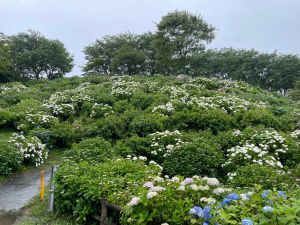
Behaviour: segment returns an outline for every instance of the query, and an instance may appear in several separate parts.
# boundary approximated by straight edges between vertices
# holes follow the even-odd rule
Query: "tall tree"
[[[29,30],[28,32],[20,33],[9,38],[9,42],[11,55],[12,59],[12,66],[15,73],[20,75],[24,79],[39,79],[43,77],[47,77],[49,79],[62,76],[66,73],[71,72],[73,65],[73,59],[64,46],[64,44],[57,40],[51,40],[46,38],[39,33],[34,31]]]
[[[257,85],[265,89],[272,90],[277,90],[284,93],[289,89],[293,88],[295,81],[300,79],[300,58],[296,55],[289,55],[278,54],[277,52],[269,53],[262,53],[253,49],[249,50],[241,49],[226,48],[224,49],[216,50],[210,49],[193,57],[191,64],[190,73],[195,76],[202,75],[202,76],[213,77],[228,78],[236,80],[242,80],[254,85]]]
[[[143,73],[149,75],[153,75],[157,73],[158,72],[156,66],[156,51],[154,45],[155,40],[157,35],[150,32],[148,32],[137,36],[138,38],[138,47],[137,45],[138,50],[143,52],[145,56],[145,60],[143,65]]]
[[[167,66],[173,73],[172,68],[176,67],[175,72],[183,73],[187,73],[187,68],[189,65],[189,61],[192,56],[202,51],[205,47],[205,43],[210,43],[214,39],[215,35],[215,27],[209,24],[203,19],[201,15],[193,14],[186,11],[175,11],[167,14],[166,16],[162,17],[161,21],[157,25],[157,38],[155,44],[157,50],[158,56],[158,61],[157,63],[161,66]]]
[[[11,57],[9,49],[9,44],[8,37],[2,33],[0,33],[0,83],[5,82],[7,82],[15,79],[15,77],[13,77],[13,74],[11,68]]]
[[[297,81],[296,81],[294,89],[291,90],[290,95],[292,98],[293,99],[299,101],[300,101],[300,79]]]
[[[128,75],[132,75],[139,74],[143,73],[144,69],[144,63],[146,58],[144,52],[137,50],[131,47],[125,46],[118,50],[114,53],[114,57],[112,59],[112,68],[113,72],[117,74]]]
[[[121,48],[127,48],[134,49],[137,44],[137,39],[136,35],[129,33],[125,33],[123,34],[106,36],[98,40],[93,44],[84,48],[85,57],[87,61],[86,65],[84,66],[83,71],[88,74],[93,73],[109,74],[113,71],[112,64],[113,58],[116,54]]]

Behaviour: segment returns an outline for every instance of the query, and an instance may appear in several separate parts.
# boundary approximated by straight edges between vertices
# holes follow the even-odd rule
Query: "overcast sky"
[[[229,47],[255,49],[266,52],[279,51],[277,52],[300,54],[300,0],[0,0],[0,32],[10,35],[30,29],[38,31],[49,38],[61,40],[74,57],[76,66],[71,74],[81,74],[80,66],[84,65],[85,61],[82,51],[83,47],[93,43],[96,39],[108,34],[115,34],[130,31],[138,34],[149,31],[155,31],[156,27],[155,22],[159,21],[162,16],[173,10],[187,10],[194,13],[200,13],[208,23],[212,24],[218,29],[216,38],[210,46],[215,48]]]

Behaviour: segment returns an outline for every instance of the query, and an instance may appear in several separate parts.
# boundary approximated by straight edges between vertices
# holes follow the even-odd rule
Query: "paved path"
[[[40,179],[40,171],[35,171],[33,172],[27,172],[16,175],[0,185],[0,210],[10,211],[13,210],[18,210],[22,208],[28,201],[39,193]],[[47,168],[45,171],[45,184],[49,182],[51,174],[51,168]]]

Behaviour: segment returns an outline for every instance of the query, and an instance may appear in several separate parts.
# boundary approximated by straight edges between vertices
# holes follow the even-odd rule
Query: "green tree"
[[[142,73],[144,69],[144,63],[146,59],[144,52],[140,51],[128,46],[124,46],[115,52],[114,56],[113,56],[111,65],[114,73],[125,75],[132,75]]]
[[[9,46],[8,37],[6,36],[2,33],[0,33],[0,82],[6,82],[10,81],[14,79],[11,69],[11,57],[9,49]]]
[[[113,71],[112,65],[113,57],[117,55],[117,51],[120,51],[120,53],[124,53],[120,50],[121,48],[134,49],[137,44],[137,39],[136,35],[129,33],[125,33],[123,34],[106,36],[98,40],[93,44],[84,48],[85,58],[87,62],[83,69],[86,74],[92,73],[109,74]]]
[[[143,73],[149,75],[153,75],[157,73],[158,72],[156,66],[156,52],[155,48],[154,43],[156,39],[156,34],[150,33],[152,32],[148,32],[137,36],[139,37],[138,38],[138,49],[144,53],[145,57],[145,59],[143,69]]]
[[[99,73],[102,74],[127,74],[131,75],[136,74],[143,74],[152,75],[156,73],[155,62],[155,50],[153,46],[153,42],[157,36],[154,34],[149,32],[139,35],[130,33],[126,33],[115,35],[106,36],[98,40],[93,44],[89,46],[85,47],[84,51],[87,62],[83,70],[87,74]]]
[[[205,47],[205,43],[210,43],[214,39],[215,35],[215,28],[207,23],[200,15],[190,13],[186,11],[175,11],[167,14],[166,16],[162,17],[161,21],[157,25],[157,37],[155,43],[156,48],[157,52],[157,63],[159,68],[166,68],[165,72],[187,73],[188,68],[191,57],[203,51]]]
[[[19,74],[22,79],[39,79],[43,77],[47,77],[49,79],[62,76],[66,73],[71,72],[73,65],[73,59],[64,46],[65,45],[58,40],[51,40],[46,38],[39,33],[34,31],[30,31],[18,34],[10,37],[9,40],[10,49],[12,60],[12,66],[14,73]]]
[[[296,80],[300,78],[300,60],[298,56],[289,54],[287,55],[280,54],[276,52],[270,53],[262,53],[253,49],[249,50],[241,49],[226,48],[218,50],[210,49],[200,53],[192,57],[190,69],[190,74],[194,76],[202,75],[203,76],[224,78],[238,80],[242,80],[254,85],[256,85],[269,90],[277,90],[284,93],[289,89],[293,88]]]
[[[300,80],[298,80],[295,85],[295,88],[291,90],[290,95],[292,98],[293,99],[299,101],[300,101]]]

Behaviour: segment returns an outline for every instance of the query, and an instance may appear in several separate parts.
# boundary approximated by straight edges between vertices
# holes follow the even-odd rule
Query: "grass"
[[[41,202],[39,198],[37,196],[33,199],[25,206],[23,210],[23,214],[19,220],[17,221],[16,225],[75,225],[77,224],[75,220],[69,216],[64,216],[53,213],[48,212],[48,199],[49,193],[48,188],[45,193],[45,201]]]

